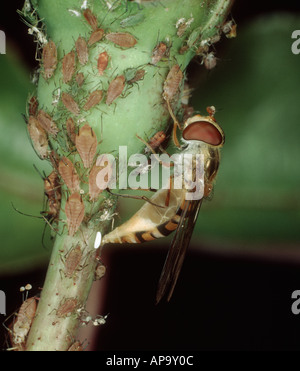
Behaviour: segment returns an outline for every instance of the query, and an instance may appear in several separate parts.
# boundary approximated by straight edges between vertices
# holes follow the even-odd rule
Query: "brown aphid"
[[[28,334],[33,320],[35,315],[37,306],[37,302],[35,297],[33,297],[25,300],[21,306],[17,315],[17,319],[13,326],[13,344],[20,344],[25,343],[26,338]]]
[[[73,312],[76,308],[78,304],[78,302],[76,298],[67,298],[61,303],[57,311],[57,317],[61,318],[66,317]]]
[[[51,78],[57,66],[57,50],[55,44],[51,39],[43,48],[42,54],[42,58],[44,70],[44,78],[47,79]]]
[[[131,34],[127,33],[111,33],[106,35],[106,39],[109,41],[114,43],[115,44],[124,48],[130,48],[134,46],[137,42],[137,41]]]
[[[96,154],[97,148],[97,138],[92,128],[87,124],[84,125],[84,126],[79,129],[79,132],[75,139],[75,145],[78,152],[83,162],[85,168],[89,168],[92,166],[94,158]]]
[[[167,51],[167,46],[165,43],[161,42],[153,49],[153,50],[151,58],[151,64],[156,65],[162,58],[166,53]]]
[[[66,277],[72,278],[74,275],[80,264],[82,257],[82,251],[79,245],[78,245],[70,251],[67,255],[64,263],[65,267],[65,273]]]
[[[80,36],[77,40],[75,44],[76,51],[77,53],[78,59],[81,65],[85,65],[88,61],[89,54],[88,53],[88,47],[86,42],[84,38]]]
[[[95,165],[94,165],[90,172],[89,177],[89,191],[90,199],[91,201],[95,201],[97,200],[99,195],[103,190],[104,189],[100,189],[97,185],[96,179],[99,172],[103,167]]]
[[[67,119],[66,123],[66,127],[68,135],[71,141],[75,144],[76,133],[76,129],[75,124],[72,118],[71,117]]]
[[[102,90],[94,90],[89,96],[83,108],[85,109],[83,110],[88,110],[92,108],[98,104],[99,104],[102,99],[103,95],[103,94]]]
[[[165,135],[164,131],[159,131],[149,140],[148,145],[154,150],[156,149],[165,141],[166,137],[166,133]]]
[[[59,130],[55,123],[49,114],[42,110],[39,110],[37,117],[38,120],[41,127],[49,134],[56,136]]]
[[[170,70],[168,74],[164,83],[163,92],[163,96],[165,100],[172,101],[178,90],[180,85],[183,78],[183,74],[178,64],[175,64]]]
[[[112,184],[115,182],[115,178],[114,169],[113,163],[108,159],[107,155],[103,154],[99,156],[98,157],[96,163],[96,167],[100,167],[101,173],[100,175],[98,170],[98,172],[95,176],[95,181],[98,188],[102,191],[106,189]]]
[[[82,222],[84,217],[85,207],[81,197],[79,193],[74,193],[69,196],[69,197],[65,205],[65,212],[67,219],[68,228],[69,236],[74,236],[74,235],[78,230]]]
[[[95,270],[94,280],[100,280],[105,275],[106,271],[106,267],[100,262],[99,262]]]
[[[105,50],[104,52],[100,53],[98,57],[97,65],[98,71],[100,75],[103,75],[104,72],[107,67],[109,58],[108,54]]]
[[[96,29],[96,30],[92,32],[88,41],[88,45],[91,46],[97,42],[101,40],[104,34],[104,30],[102,29]]]
[[[33,116],[29,116],[27,128],[34,148],[37,153],[41,159],[45,159],[48,155],[48,140],[46,131],[41,127],[37,118]]]
[[[81,73],[78,73],[75,78],[78,85],[80,88],[83,84],[85,79],[84,76],[84,75],[81,71]]]
[[[67,110],[72,113],[76,115],[78,115],[80,112],[79,106],[78,105],[74,99],[71,95],[65,92],[63,92],[61,96],[62,101]]]
[[[181,55],[185,53],[189,50],[189,46],[187,45],[183,45],[179,50],[179,54],[181,54]]]
[[[135,76],[130,80],[126,82],[130,83],[128,84],[132,84],[140,80],[144,77],[145,73],[145,70],[141,69],[138,69],[136,72]]]
[[[75,52],[73,51],[71,51],[63,57],[62,63],[62,67],[63,79],[64,83],[66,83],[70,82],[72,78],[75,71]]]
[[[59,182],[59,178],[57,173],[54,169],[49,175],[49,176],[44,179],[44,192],[48,199],[49,210],[48,213],[50,217],[55,221],[58,217],[59,213],[61,204],[61,187]]]
[[[28,111],[30,116],[36,116],[37,112],[38,105],[38,101],[36,97],[34,96],[33,96],[29,99],[28,104],[28,109],[29,109]]]
[[[68,349],[68,351],[83,351],[82,343],[79,341],[75,341]]]
[[[98,23],[97,18],[92,12],[90,9],[86,9],[83,13],[84,16],[86,20],[94,31],[97,30],[98,26]]]
[[[72,193],[76,192],[74,191],[79,191],[80,187],[79,186],[80,184],[79,177],[73,164],[67,157],[62,157],[58,165],[58,170],[63,180],[71,192]]]
[[[117,76],[110,84],[107,91],[106,104],[109,105],[118,97],[119,97],[121,93],[122,93],[125,86],[125,79],[124,75],[119,75],[121,76]]]

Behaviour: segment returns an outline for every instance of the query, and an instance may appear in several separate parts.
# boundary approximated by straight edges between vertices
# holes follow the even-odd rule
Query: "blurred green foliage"
[[[21,114],[25,112],[25,108],[29,93],[33,88],[30,82],[30,74],[18,60],[18,56],[13,49],[8,46],[7,55],[0,55],[0,80],[1,84],[0,95],[0,198],[1,205],[0,222],[1,245],[0,252],[0,274],[5,274],[19,272],[26,269],[35,267],[46,261],[49,253],[42,245],[42,237],[44,226],[43,221],[17,213],[13,208],[12,204],[19,210],[25,213],[40,216],[40,212],[43,208],[43,181],[33,166],[34,163],[41,171],[45,170],[48,172],[50,168],[48,164],[38,159],[31,145],[27,132],[25,122]]]
[[[242,246],[246,243],[267,243],[282,245],[299,242],[300,238],[299,218],[300,214],[300,168],[298,164],[300,157],[300,148],[299,144],[300,132],[299,118],[300,114],[299,104],[300,100],[300,56],[291,52],[292,39],[291,34],[300,25],[300,16],[282,13],[260,17],[248,24],[238,28],[238,35],[236,39],[228,40],[226,51],[215,69],[203,76],[197,91],[193,96],[192,102],[195,108],[203,112],[208,105],[214,105],[217,109],[216,117],[224,129],[226,136],[226,142],[222,152],[221,165],[212,202],[204,204],[203,209],[198,221],[197,237],[211,240],[226,245],[236,242]]]
[[[259,246],[264,243],[281,246],[299,242],[300,238],[299,220],[300,214],[300,168],[298,164],[300,149],[298,142],[300,136],[299,113],[300,92],[300,56],[291,54],[292,31],[299,28],[300,16],[289,14],[275,14],[259,18],[246,25],[238,26],[238,38],[222,42],[224,52],[214,70],[208,71],[199,66],[198,89],[193,93],[192,106],[205,115],[205,106],[214,105],[217,109],[216,118],[226,132],[226,141],[222,154],[221,165],[212,202],[205,202],[199,217],[193,239],[195,243],[199,241],[227,246]],[[0,55],[0,133],[0,198],[1,202],[0,227],[1,238],[0,261],[0,273],[13,273],[34,267],[47,261],[50,252],[42,247],[43,221],[18,214],[11,205],[26,213],[38,216],[43,207],[43,183],[32,164],[49,174],[50,168],[47,163],[38,159],[31,146],[21,113],[25,111],[25,103],[32,88],[29,79],[29,72],[17,61],[18,57],[8,48],[7,55]],[[128,218],[140,203],[125,199],[121,201],[120,212],[123,219]],[[217,43],[216,50],[221,49]]]

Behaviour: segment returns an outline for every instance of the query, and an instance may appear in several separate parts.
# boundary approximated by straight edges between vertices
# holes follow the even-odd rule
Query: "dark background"
[[[148,250],[145,246],[137,249],[128,247],[111,249],[106,259],[109,263],[110,269],[106,277],[107,296],[103,313],[110,312],[108,324],[101,329],[101,335],[94,349],[105,350],[294,350],[300,349],[300,316],[293,315],[291,311],[291,293],[300,288],[300,266],[298,258],[286,259],[249,256],[245,254],[226,254],[210,252],[206,249],[201,253],[201,242],[197,253],[195,248],[189,251],[171,303],[165,303],[155,306],[154,301],[157,282],[166,252],[166,248]],[[16,10],[22,8],[23,1],[6,2],[0,16],[0,27],[6,34],[9,43],[13,44],[24,64],[30,69],[35,67],[35,47],[25,25],[19,19]],[[272,6],[269,2],[255,1],[236,1],[232,13],[239,26],[261,14],[267,14],[274,10],[300,13],[299,3],[293,1],[272,1]],[[46,269],[46,264],[33,272],[1,278],[1,289],[8,293],[15,292],[15,301],[10,295],[7,305],[7,314],[12,313],[20,304],[19,286],[29,282],[35,287],[42,287]],[[0,337],[0,345],[5,349],[4,337]],[[226,48],[225,44],[219,48]]]

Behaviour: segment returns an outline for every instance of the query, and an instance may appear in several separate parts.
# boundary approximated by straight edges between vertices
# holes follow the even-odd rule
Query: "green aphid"
[[[137,14],[130,16],[126,18],[121,21],[120,22],[120,26],[123,28],[131,27],[135,26],[143,21],[145,18],[144,14],[140,13],[137,13]]]
[[[127,82],[133,79],[134,78],[137,71],[137,69],[135,68],[129,68],[125,70],[124,73],[125,79]]]
[[[200,36],[201,29],[199,28],[195,28],[197,29],[193,30],[189,37],[187,41],[187,45],[190,47],[192,47],[197,41]]]

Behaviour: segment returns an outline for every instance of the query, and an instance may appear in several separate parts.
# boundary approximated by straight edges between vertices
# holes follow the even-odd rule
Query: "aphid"
[[[131,34],[127,33],[110,33],[105,36],[107,40],[121,47],[126,48],[130,48],[134,46],[137,42],[137,41]]]
[[[194,20],[194,18],[190,18],[187,22],[185,18],[180,18],[176,23],[177,32],[177,36],[182,37],[185,32],[187,29],[191,24]]]
[[[90,46],[101,40],[104,34],[104,30],[102,29],[96,29],[91,35],[88,41],[88,45]]]
[[[65,92],[63,92],[61,96],[62,101],[64,105],[67,109],[70,112],[76,115],[78,115],[80,112],[79,106],[78,105],[74,99],[71,95]]]
[[[78,73],[75,78],[78,85],[80,88],[83,84],[85,79],[84,76],[84,75],[81,71],[81,73]]]
[[[89,8],[85,10],[84,10],[83,14],[86,20],[94,31],[97,30],[98,26],[98,23],[97,18],[92,12]]]
[[[83,164],[85,168],[89,168],[92,166],[94,158],[96,154],[97,148],[97,138],[92,128],[87,124],[84,125],[84,126],[79,129],[79,132],[75,139],[75,145],[78,152],[83,162]]]
[[[65,212],[67,219],[68,228],[69,236],[74,236],[74,235],[78,230],[82,222],[84,217],[85,207],[80,194],[78,193],[74,193],[69,196],[69,197],[65,205]]]
[[[74,191],[79,191],[79,186],[80,184],[79,177],[72,162],[66,157],[62,157],[58,165],[58,170],[63,180],[72,193],[76,192]]]
[[[132,15],[126,18],[121,21],[120,20],[120,25],[122,28],[131,27],[135,26],[140,23],[145,19],[145,15],[140,12],[139,13]]]
[[[88,47],[86,42],[84,38],[80,36],[77,40],[75,44],[76,51],[77,53],[78,59],[81,65],[85,65],[88,61],[89,54],[88,53]]]
[[[206,109],[210,117],[214,120],[214,116],[216,112],[216,108],[213,106],[208,106]]]
[[[89,110],[101,102],[103,95],[103,94],[102,90],[94,90],[89,96],[83,108],[87,111],[88,110]]]
[[[175,64],[170,70],[168,74],[164,83],[163,90],[163,97],[166,101],[169,112],[172,118],[174,123],[173,126],[173,140],[175,145],[180,149],[180,145],[177,139],[176,134],[177,127],[181,128],[173,112],[171,105],[171,103],[178,91],[181,83],[183,79],[183,74],[178,64]]]
[[[156,45],[152,52],[151,60],[151,64],[156,65],[165,55],[167,51],[167,46],[165,43],[161,42],[157,45]]]
[[[89,190],[90,200],[93,201],[97,201],[98,198],[100,193],[104,191],[108,186],[109,183],[112,179],[112,169],[111,164],[108,159],[106,155],[102,154],[104,155],[99,156],[96,163],[93,167],[90,172],[89,181]],[[99,174],[102,175],[98,177],[99,172],[104,169],[105,169],[105,173]]]
[[[27,128],[34,148],[37,153],[41,159],[44,159],[48,157],[48,140],[46,132],[41,126],[39,123],[38,119],[33,116],[29,116]]]
[[[98,71],[100,75],[104,75],[103,74],[107,67],[109,58],[108,54],[105,50],[104,52],[100,53],[98,57],[97,65]]]
[[[47,44],[44,45],[42,53],[42,58],[44,70],[44,78],[47,79],[51,78],[57,66],[57,50],[55,44],[51,39]]]
[[[106,272],[106,267],[100,262],[99,262],[95,270],[95,273],[94,280],[98,280],[102,279]]]
[[[184,44],[184,46],[183,44],[179,50],[179,54],[181,54],[181,55],[186,53],[189,49],[189,46],[186,44]]]
[[[163,91],[163,95],[164,99],[170,102],[171,102],[177,93],[183,78],[183,74],[178,64],[175,64],[170,70],[164,82]]]
[[[108,315],[103,316],[101,315],[97,315],[93,320],[92,322],[95,327],[100,326],[106,324],[106,320],[108,316]]]
[[[90,172],[89,177],[89,190],[90,200],[92,201],[97,201],[99,194],[104,190],[99,188],[96,181],[99,171],[102,170],[103,167],[95,165],[94,165]]]
[[[36,312],[37,305],[36,298],[32,297],[25,300],[21,306],[17,315],[17,319],[13,326],[13,344],[16,345],[24,344]]]
[[[236,32],[237,24],[232,20],[230,20],[223,25],[222,30],[226,37],[229,38],[235,38],[237,34]]]
[[[217,59],[212,51],[211,53],[209,53],[203,57],[203,62],[205,67],[209,70],[213,69],[216,65],[217,63]]]
[[[76,131],[75,124],[72,118],[68,118],[66,122],[66,127],[68,135],[71,141],[75,144],[76,135]]]
[[[55,170],[51,172],[49,176],[44,179],[44,192],[48,199],[48,204],[49,208],[48,215],[55,221],[58,217],[60,209],[61,201],[61,187],[59,181],[58,175]]]
[[[83,351],[82,343],[79,341],[75,341],[68,349],[68,351]]]
[[[124,75],[119,75],[121,76],[117,76],[110,84],[107,91],[106,104],[109,105],[118,97],[121,95],[125,86],[125,79]]]
[[[78,244],[76,247],[71,249],[66,255],[65,259],[64,264],[65,269],[64,270],[65,276],[72,279],[75,273],[78,269],[83,255],[81,248]]]
[[[78,302],[76,298],[68,298],[64,300],[63,301],[60,305],[57,311],[57,317],[62,318],[66,317],[72,313],[76,308],[78,304]]]
[[[28,102],[28,112],[30,116],[36,116],[37,112],[38,105],[38,101],[36,97],[35,96],[31,96]]]
[[[71,51],[63,57],[62,63],[62,67],[63,79],[64,83],[66,83],[70,82],[72,78],[75,71],[75,52],[73,51]]]
[[[56,136],[59,131],[59,130],[56,124],[51,117],[51,116],[44,111],[43,110],[39,110],[37,117],[39,123],[42,128],[49,134]]]
[[[165,135],[164,131],[158,131],[149,141],[147,144],[147,148],[145,150],[146,153],[148,153],[153,150],[154,151],[164,142],[166,138],[166,133]],[[151,147],[152,150],[150,150]]]
[[[126,79],[128,84],[132,84],[142,79],[143,79],[143,78],[145,74],[145,70],[141,69],[137,69],[133,77],[132,78],[128,80]]]
[[[176,231],[160,277],[156,299],[158,303],[166,293],[168,302],[172,295],[184,260],[185,254],[191,238],[203,198],[210,195],[219,168],[220,154],[219,148],[224,144],[224,133],[213,117],[209,116],[196,115],[190,118],[185,122],[182,135],[185,148],[179,154],[195,155],[199,154],[203,155],[204,184],[202,184],[202,188],[203,192],[194,197],[194,189],[189,192],[185,185],[180,189],[161,189],[150,199],[155,204],[165,205],[165,201],[169,196],[169,203],[168,207],[162,209],[155,206],[151,203],[145,203],[137,213],[132,216],[129,220],[103,237],[103,245],[107,243],[140,243],[169,235],[171,232]],[[193,165],[188,174],[184,171],[183,179],[197,180],[199,176],[197,169],[197,162],[193,160]]]

